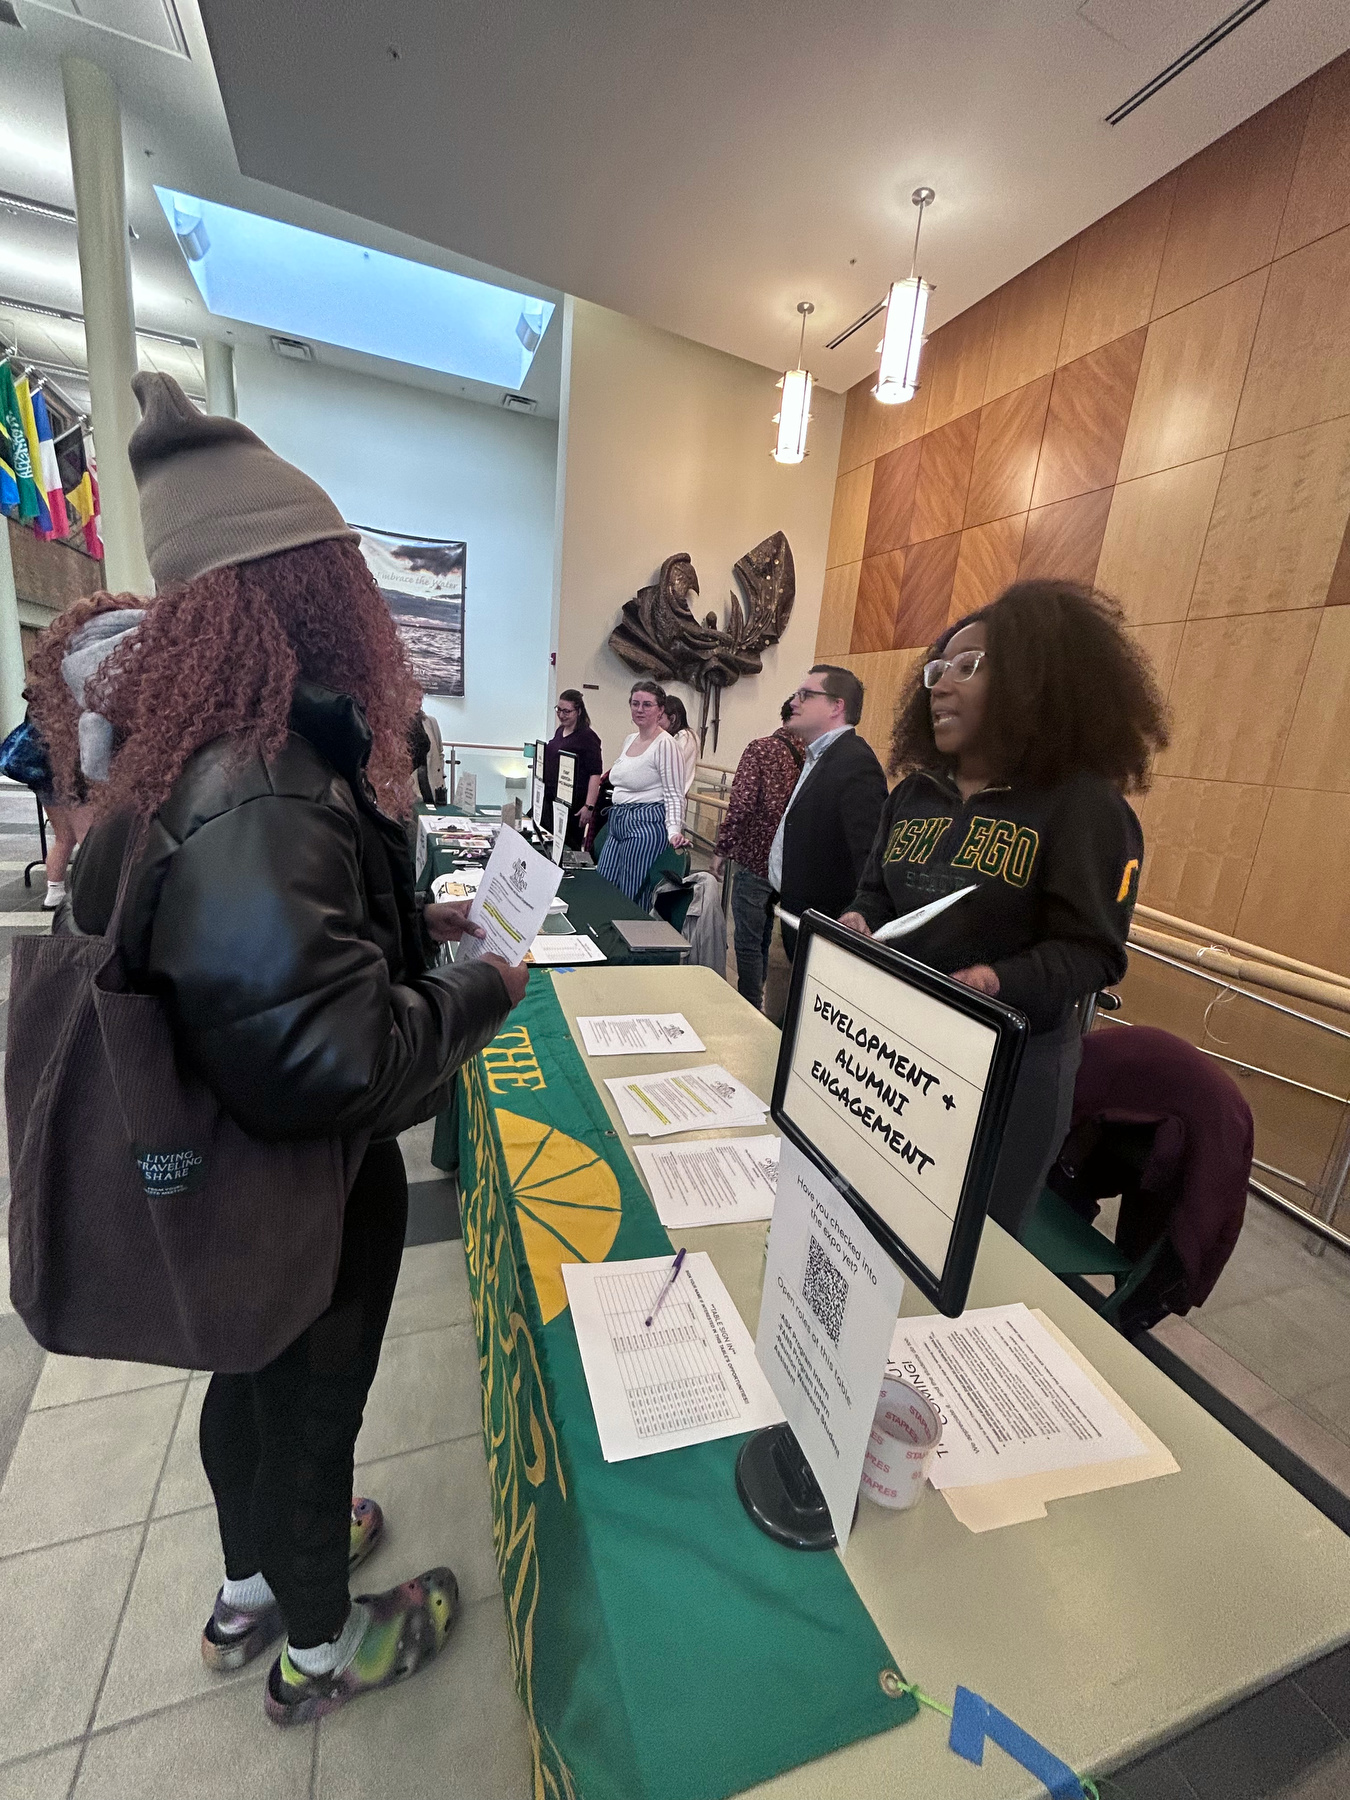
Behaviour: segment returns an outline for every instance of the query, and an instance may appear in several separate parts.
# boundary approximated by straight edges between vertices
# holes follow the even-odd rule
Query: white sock
[[[336,1640],[305,1649],[296,1649],[288,1644],[288,1655],[294,1666],[304,1674],[311,1676],[342,1674],[352,1662],[370,1621],[368,1609],[359,1602],[353,1602],[345,1625]]]
[[[275,1597],[263,1573],[257,1573],[248,1578],[234,1581],[227,1578],[223,1584],[221,1597],[226,1604],[232,1607],[259,1610],[273,1602]]]

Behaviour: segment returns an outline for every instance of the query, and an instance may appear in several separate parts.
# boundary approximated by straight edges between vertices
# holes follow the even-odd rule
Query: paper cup
[[[884,1381],[866,1449],[860,1491],[879,1505],[899,1511],[911,1507],[920,1496],[941,1437],[941,1423],[931,1404],[913,1387],[901,1380]]]

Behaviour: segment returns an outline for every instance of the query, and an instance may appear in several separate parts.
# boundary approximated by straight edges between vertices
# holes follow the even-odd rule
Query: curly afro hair
[[[113,722],[117,746],[109,781],[90,791],[99,814],[128,809],[149,816],[162,805],[193,752],[225,736],[237,738],[240,755],[274,756],[284,743],[295,686],[302,680],[355,697],[366,715],[374,739],[366,773],[377,800],[393,816],[406,816],[411,804],[408,728],[422,697],[387,606],[355,544],[328,540],[212,571],[147,602],[132,595],[103,593],[71,605],[41,637],[31,662],[32,711],[48,749],[58,791],[79,791],[78,710],[59,670],[69,638],[95,614],[124,607],[149,607],[145,619],[115,650],[86,690],[87,702]]]
[[[983,740],[1001,780],[1045,787],[1079,771],[1100,774],[1124,792],[1146,789],[1153,755],[1169,742],[1166,708],[1146,657],[1126,632],[1119,607],[1108,597],[1081,584],[1045,578],[1013,584],[989,606],[946,627],[923,660],[940,655],[956,632],[978,620],[985,624],[990,682]],[[919,663],[898,703],[890,751],[890,773],[948,767],[933,738],[929,697]]]

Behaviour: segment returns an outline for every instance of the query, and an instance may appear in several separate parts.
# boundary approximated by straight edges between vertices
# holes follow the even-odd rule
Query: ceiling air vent
[[[1216,24],[1212,28],[1106,116],[1106,122],[1113,126],[1118,125],[1235,31],[1266,4],[1268,0],[1244,0],[1242,4]]]
[[[504,409],[515,412],[527,413],[534,413],[538,407],[537,400],[518,393],[508,393],[503,394],[501,403]]]
[[[307,342],[299,339],[277,335],[272,335],[269,340],[276,355],[285,359],[303,362],[313,361],[313,349]]]

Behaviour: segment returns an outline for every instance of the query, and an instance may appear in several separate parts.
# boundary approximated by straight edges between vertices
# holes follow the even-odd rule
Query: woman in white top
[[[679,751],[684,763],[684,791],[686,798],[692,787],[699,755],[697,738],[690,728],[684,703],[675,695],[667,695],[663,703],[663,713],[666,729]]]
[[[599,873],[620,888],[629,899],[642,906],[650,906],[652,867],[668,844],[683,849],[684,767],[678,748],[665,727],[664,692],[654,680],[640,680],[630,690],[630,713],[636,730],[629,735],[607,774],[614,791],[606,840],[599,859]]]

